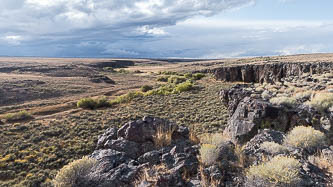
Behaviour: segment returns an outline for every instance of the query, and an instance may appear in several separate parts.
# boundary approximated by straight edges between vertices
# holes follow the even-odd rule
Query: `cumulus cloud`
[[[1,18],[0,29],[15,32],[24,32],[35,35],[52,33],[67,32],[79,29],[104,28],[114,30],[118,28],[125,28],[147,26],[151,27],[158,26],[174,25],[179,21],[195,16],[211,16],[225,10],[235,8],[252,2],[254,0],[160,0],[71,0],[0,0],[0,16]]]

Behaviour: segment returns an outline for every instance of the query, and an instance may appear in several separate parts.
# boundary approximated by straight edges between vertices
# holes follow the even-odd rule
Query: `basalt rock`
[[[157,131],[166,131],[170,130],[176,132],[177,132],[178,126],[165,120],[164,120],[157,118],[145,117],[141,120],[133,121],[125,124],[123,127],[118,130],[118,137],[121,137],[128,140],[137,142],[141,143],[149,141],[153,141],[153,137],[156,135]]]
[[[274,106],[269,102],[258,99],[251,99],[251,97],[246,97],[238,104],[237,108],[229,120],[228,125],[225,131],[228,134],[235,140],[240,143],[244,143],[248,141],[255,136],[258,132],[258,130],[268,128],[279,130],[285,132],[290,128],[290,120],[291,116],[296,115],[295,111],[289,111],[282,107]]]
[[[220,98],[223,104],[227,106],[229,111],[229,115],[232,115],[235,111],[240,101],[246,97],[250,96],[253,93],[250,91],[246,89],[249,88],[249,85],[242,85],[238,84],[233,86],[229,89],[224,89],[219,92]]]
[[[89,79],[91,82],[96,83],[102,83],[115,84],[115,81],[104,75],[92,75],[94,76],[90,76]]]
[[[94,158],[99,162],[97,164],[88,175],[87,183],[91,186],[104,187],[104,186],[117,187],[130,187],[135,186],[134,184],[144,173],[153,175],[154,181],[140,179],[138,186],[186,186],[188,182],[183,177],[184,175],[193,176],[197,175],[199,162],[197,158],[199,147],[193,145],[189,139],[189,131],[187,127],[182,127],[163,119],[150,117],[143,117],[145,118],[127,123],[120,129],[112,128],[108,129],[104,134],[99,137],[97,148],[89,157]],[[154,137],[158,131],[164,130],[171,130],[173,140],[170,145],[160,147],[154,144]],[[165,166],[167,172],[161,173],[157,172],[156,168],[160,168]]]

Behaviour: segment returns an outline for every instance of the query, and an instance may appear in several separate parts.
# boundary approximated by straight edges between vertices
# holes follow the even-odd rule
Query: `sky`
[[[219,58],[286,55],[312,53],[324,53],[333,52],[333,14],[331,10],[333,6],[333,0],[174,0],[0,0],[0,56],[30,56],[53,57],[88,57],[145,58]]]

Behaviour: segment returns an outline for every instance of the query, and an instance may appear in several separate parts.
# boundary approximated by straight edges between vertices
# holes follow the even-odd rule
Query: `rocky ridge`
[[[292,76],[300,76],[305,73],[314,74],[321,74],[333,69],[333,63],[327,62],[310,63],[306,62],[288,63],[274,62],[276,63],[267,63],[253,64],[241,65],[225,66],[207,70],[205,71],[209,73],[213,73],[216,79],[219,80],[231,82],[261,83],[267,82],[268,83],[273,83],[278,82],[285,78]]]

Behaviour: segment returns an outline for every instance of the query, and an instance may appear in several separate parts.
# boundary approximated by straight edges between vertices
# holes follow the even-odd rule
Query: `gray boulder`
[[[275,106],[268,102],[260,99],[253,99],[249,97],[245,97],[239,104],[236,110],[228,121],[228,125],[225,131],[228,134],[236,141],[242,144],[248,141],[256,135],[260,129],[270,128],[284,132],[290,128],[289,123],[289,117],[296,113],[293,111],[286,111],[283,107]]]
[[[104,148],[105,143],[110,140],[116,140],[117,138],[117,134],[118,128],[111,128],[107,129],[105,133],[104,133],[98,137],[97,148],[98,149]]]
[[[125,124],[125,125],[118,130],[118,137],[121,137],[128,140],[136,142],[141,143],[149,141],[153,141],[153,138],[158,130],[165,131],[169,130],[176,131],[178,127],[174,124],[159,118],[145,117],[141,120],[133,121]]]

